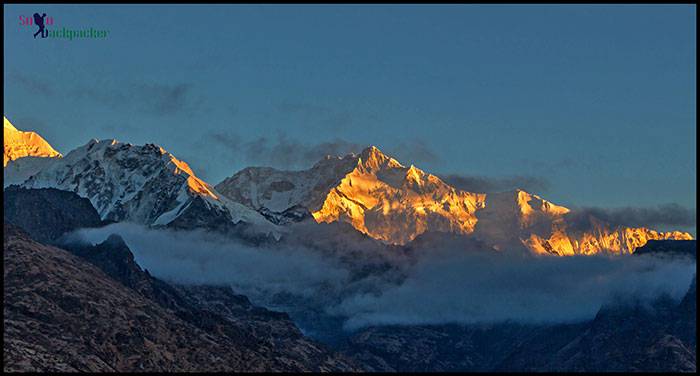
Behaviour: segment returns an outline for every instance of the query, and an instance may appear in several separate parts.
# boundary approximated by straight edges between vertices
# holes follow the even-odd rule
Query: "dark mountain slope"
[[[79,228],[101,226],[102,222],[99,215],[88,199],[80,197],[74,193],[51,188],[37,189],[27,189],[16,186],[5,188],[3,194],[4,221],[18,226],[25,230],[32,238],[40,242],[49,243],[54,241],[64,234]]]
[[[4,225],[4,317],[4,370],[12,371],[267,371],[352,370],[351,365],[303,337],[285,315],[254,307],[245,299],[223,288],[173,287],[152,277],[139,269],[129,252],[119,237],[112,237],[98,246],[90,262],[59,248],[44,245],[33,240],[15,225]],[[109,276],[95,265],[104,267]]]
[[[247,369],[256,366],[249,361],[251,354],[219,338],[215,338],[178,318],[170,312],[110,278],[94,266],[63,250],[37,243],[16,227],[4,225],[4,371],[125,371],[132,370],[155,371]]]

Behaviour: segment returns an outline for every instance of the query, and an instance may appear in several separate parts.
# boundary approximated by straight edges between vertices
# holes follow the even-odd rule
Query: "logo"
[[[32,17],[20,15],[20,26],[25,27],[37,26],[36,32],[32,35],[35,39],[39,36],[41,39],[46,38],[69,39],[67,40],[80,39],[106,39],[110,31],[103,29],[96,29],[92,27],[77,29],[64,27],[58,28],[54,28],[55,24],[54,18],[44,13],[34,13]]]

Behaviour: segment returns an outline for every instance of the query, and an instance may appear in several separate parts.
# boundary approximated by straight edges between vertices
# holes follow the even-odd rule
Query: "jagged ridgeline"
[[[277,240],[290,230],[287,225],[302,221],[325,223],[344,222],[369,237],[388,244],[406,245],[423,233],[442,232],[472,237],[497,249],[525,248],[534,253],[558,255],[595,254],[603,252],[630,253],[650,240],[675,239],[693,239],[689,233],[679,231],[663,232],[641,227],[635,228],[606,223],[595,217],[587,218],[587,226],[572,225],[568,208],[550,202],[537,195],[519,189],[496,193],[468,192],[454,188],[437,177],[412,165],[407,167],[372,145],[358,154],[326,157],[306,171],[288,171],[254,167],[246,168],[214,186],[197,177],[189,165],[155,144],[137,145],[110,140],[92,140],[62,157],[36,133],[18,131],[5,119],[5,133],[34,135],[6,137],[5,185],[15,183],[28,188],[55,188],[74,192],[90,200],[103,220],[133,222],[145,225],[187,229],[198,228],[232,234],[257,241]]]

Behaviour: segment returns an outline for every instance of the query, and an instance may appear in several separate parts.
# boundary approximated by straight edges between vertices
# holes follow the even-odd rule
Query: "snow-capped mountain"
[[[217,191],[262,213],[281,216],[293,210],[296,214],[305,208],[317,222],[347,222],[359,231],[384,242],[392,244],[406,244],[424,232],[448,232],[473,236],[500,249],[515,245],[528,247],[532,252],[563,255],[586,254],[601,252],[628,253],[652,239],[692,239],[691,234],[680,232],[658,232],[643,228],[614,227],[593,219],[590,227],[585,230],[573,228],[567,221],[568,208],[554,204],[536,195],[520,190],[491,194],[465,192],[451,187],[436,176],[425,172],[412,165],[407,167],[372,146],[357,155],[353,154],[343,157],[327,157],[307,171],[284,171],[268,168],[246,168],[215,186]],[[287,222],[298,217],[287,216]]]
[[[4,179],[3,184],[5,187],[13,184],[19,184],[51,162],[55,158],[60,158],[63,156],[58,152],[45,140],[41,136],[34,132],[27,132],[19,130],[4,116]]]
[[[598,220],[593,219],[590,229],[586,231],[568,230],[566,221],[561,220],[553,225],[551,230],[542,235],[538,235],[533,231],[523,242],[532,252],[543,254],[574,255],[579,254],[590,255],[605,251],[618,254],[625,253],[632,253],[638,248],[643,246],[650,240],[690,240],[694,239],[689,233],[678,231],[661,232],[642,227],[635,228],[620,226],[613,226]]]
[[[18,131],[5,117],[5,184],[19,184],[31,188],[49,187],[71,191],[89,199],[104,220],[133,222],[148,225],[181,228],[201,228],[226,232],[253,227],[255,233],[279,235],[284,229],[276,225],[305,220],[328,223],[345,221],[362,233],[386,243],[402,245],[427,232],[445,232],[471,236],[498,249],[522,245],[536,253],[565,255],[597,253],[603,251],[628,254],[651,239],[693,239],[689,234],[682,232],[659,232],[649,229],[612,226],[592,217],[586,229],[575,227],[567,219],[568,209],[521,190],[490,194],[466,192],[453,188],[437,177],[411,165],[407,167],[373,147],[342,157],[328,156],[309,169],[302,171],[283,171],[262,167],[249,167],[220,183],[214,188],[197,177],[186,163],[154,144],[140,146],[109,140],[93,140],[63,157],[36,133]]]
[[[4,174],[3,186],[7,187],[14,184],[21,184],[27,179],[41,170],[53,162],[55,158],[41,157],[29,157],[29,156],[14,160],[10,160],[4,168]]]
[[[413,166],[405,167],[394,159],[385,155],[375,147],[369,147],[358,155],[350,155],[343,157],[328,157],[306,171],[288,172],[265,168],[247,168],[216,186],[220,192],[253,208],[278,213],[301,207],[308,209],[317,222],[328,222],[343,221],[351,223],[356,229],[376,239],[395,244],[404,244],[425,231],[437,231],[471,233],[476,222],[474,212],[483,205],[484,195],[458,191],[449,186],[433,175],[427,174]]]
[[[263,233],[275,233],[274,225],[267,221],[258,212],[224,197],[214,190],[210,185],[198,178],[184,161],[179,160],[159,146],[152,144],[139,146],[112,140],[92,141],[72,151],[62,158],[57,159],[21,184],[28,188],[55,188],[74,192],[89,199],[103,220],[136,222],[140,224],[181,228],[201,228],[227,231],[240,224],[254,226]]]
[[[54,149],[48,142],[35,132],[29,132],[21,131],[14,127],[8,119],[4,116],[4,131],[3,135],[4,151],[4,167],[7,166],[9,161],[15,160],[26,157],[61,157],[61,154]]]
[[[340,180],[356,166],[357,161],[355,157],[351,155],[344,157],[328,157],[320,161],[309,170],[299,171],[282,171],[266,167],[248,167],[216,186],[216,190],[233,200],[241,203],[261,212],[272,221],[280,223],[287,223],[312,217],[308,209],[318,207],[323,204],[323,199],[329,190],[339,184]]]
[[[506,191],[487,195],[485,208],[477,213],[478,222],[473,235],[492,244],[499,250],[516,245],[524,245],[534,253],[562,255],[595,254],[604,251],[618,254],[623,253],[632,253],[635,249],[644,245],[649,240],[663,240],[667,239],[686,240],[693,239],[690,234],[678,231],[668,232],[659,232],[645,228],[634,228],[619,226],[613,226],[591,216],[586,226],[574,225],[568,216],[572,212],[568,208],[554,204],[536,195],[520,190]]]

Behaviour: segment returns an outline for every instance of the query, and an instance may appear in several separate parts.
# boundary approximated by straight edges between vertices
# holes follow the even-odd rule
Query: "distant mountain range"
[[[693,239],[689,233],[677,231],[661,232],[645,228],[633,228],[610,224],[589,215],[587,226],[573,225],[569,219],[569,209],[522,190],[486,194],[462,191],[447,184],[438,177],[411,165],[407,167],[372,146],[355,155],[328,156],[306,171],[284,171],[263,167],[248,167],[214,186],[198,178],[187,164],[155,144],[139,146],[112,140],[93,140],[63,156],[35,133],[18,131],[5,119],[5,141],[5,185],[16,184],[29,188],[55,188],[74,192],[89,199],[103,220],[136,222],[144,225],[191,229],[199,228],[259,239],[278,239],[287,232],[289,224],[312,220],[319,223],[346,222],[360,232],[385,244],[406,245],[423,233],[444,232],[473,237],[499,250],[511,247],[523,247],[537,254],[565,255],[609,253],[630,253],[650,240],[671,239],[676,240]]]
[[[388,261],[400,254],[409,264],[415,254],[442,243],[492,253],[517,248],[537,254],[560,256],[605,253],[635,253],[628,260],[656,257],[682,259],[683,263],[696,262],[696,243],[688,233],[616,226],[593,217],[573,222],[571,210],[521,190],[485,194],[462,191],[413,166],[407,167],[372,146],[357,154],[326,157],[306,171],[287,171],[258,167],[246,168],[214,186],[198,178],[188,165],[155,144],[134,145],[113,140],[93,140],[62,156],[36,133],[19,131],[5,119],[5,136],[4,239],[4,371],[376,371],[399,372],[428,371],[623,371],[696,372],[696,283],[694,278],[680,302],[662,294],[656,300],[604,305],[593,318],[574,323],[496,323],[368,326],[336,337],[336,320],[301,303],[302,317],[293,309],[277,312],[256,305],[227,285],[182,284],[157,278],[137,264],[125,240],[115,234],[96,244],[68,236],[74,230],[101,227],[114,222],[133,222],[147,227],[211,231],[278,250],[301,245],[336,257],[352,277],[349,284],[362,279],[376,284],[383,278],[399,283],[402,277]],[[311,339],[298,326],[314,320],[310,329],[329,332]],[[549,262],[575,260],[547,258]],[[284,294],[281,299],[301,300]]]

